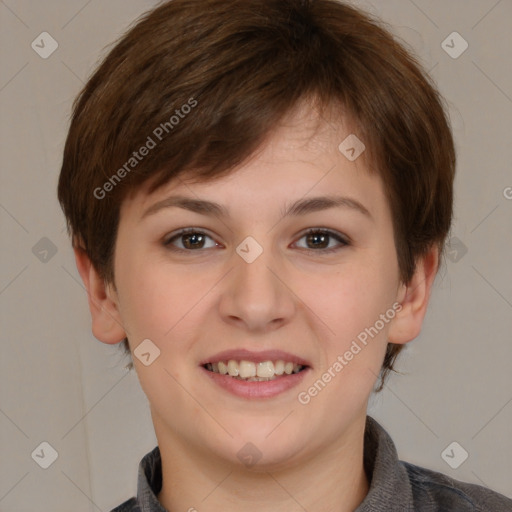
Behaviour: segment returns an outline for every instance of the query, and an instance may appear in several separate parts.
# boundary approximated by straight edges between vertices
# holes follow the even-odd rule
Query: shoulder
[[[115,508],[110,511],[113,512],[140,512],[140,507],[139,507],[135,498],[131,498]]]
[[[401,461],[409,476],[415,504],[429,504],[431,512],[442,512],[450,510],[457,510],[457,512],[512,512],[512,500],[503,495],[485,487],[456,480],[444,474],[408,463]]]

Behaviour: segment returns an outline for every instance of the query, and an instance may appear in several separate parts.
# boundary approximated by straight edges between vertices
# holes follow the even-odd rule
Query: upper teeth
[[[275,375],[298,373],[304,366],[290,362],[285,362],[281,360],[274,361],[267,361],[256,363],[244,360],[238,361],[234,360],[230,360],[226,362],[220,361],[217,363],[209,363],[205,366],[211,371],[225,375],[228,374],[233,377],[249,378],[254,377],[271,378]]]

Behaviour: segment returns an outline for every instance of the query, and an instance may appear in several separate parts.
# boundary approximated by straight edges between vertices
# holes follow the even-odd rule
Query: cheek
[[[341,268],[325,279],[307,280],[299,293],[308,298],[305,302],[309,309],[314,312],[320,331],[318,333],[324,347],[321,365],[326,368],[332,366],[339,356],[351,351],[346,357],[351,359],[349,366],[354,368],[364,366],[378,369],[385,351],[390,318],[381,319],[391,307],[395,299],[393,292],[396,284],[395,268],[388,264],[393,270],[385,272],[386,265],[380,260],[365,260],[361,258],[358,262]]]
[[[355,408],[364,407],[379,374],[387,346],[387,333],[391,317],[387,318],[388,322],[381,320],[381,315],[386,313],[394,302],[388,282],[378,278],[377,274],[370,271],[357,271],[353,268],[346,275],[340,274],[330,281],[328,291],[323,293],[317,292],[314,296],[315,305],[311,306],[321,319],[318,344],[321,348],[314,378],[302,391],[299,403],[310,401],[320,417],[323,413],[337,420],[332,422],[334,435],[336,425],[354,413]]]
[[[147,338],[157,340],[162,340],[172,327],[183,317],[193,304],[193,288],[187,287],[184,276],[168,266],[149,261],[140,261],[133,255],[119,262],[119,294],[122,308],[121,313],[124,323],[132,335],[134,343],[139,339]]]
[[[355,326],[368,323],[375,320],[390,294],[390,285],[383,277],[377,266],[369,262],[362,262],[344,266],[339,270],[321,278],[308,276],[304,278],[300,294],[308,299],[304,302],[336,333],[345,332],[351,325]]]
[[[123,320],[130,332],[129,342],[133,351],[145,338],[151,340],[160,351],[159,355],[151,365],[145,366],[134,357],[134,362],[141,386],[150,401],[161,414],[172,415],[176,407],[187,408],[183,391],[178,382],[183,381],[184,368],[181,363],[187,355],[189,347],[186,329],[191,310],[198,301],[199,290],[195,286],[189,287],[190,283],[182,273],[174,271],[167,265],[146,260],[144,264],[135,260],[125,263],[126,272],[123,276],[123,287],[120,292]],[[140,269],[134,273],[133,269]]]

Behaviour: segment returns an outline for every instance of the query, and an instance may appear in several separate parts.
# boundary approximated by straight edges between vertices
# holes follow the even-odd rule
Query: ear
[[[87,291],[89,306],[92,318],[92,331],[94,336],[100,341],[110,344],[120,343],[126,336],[119,313],[116,293],[99,276],[96,270],[92,264],[84,249],[80,247],[75,247],[74,250],[77,268]]]
[[[388,333],[388,341],[397,344],[404,344],[414,339],[419,335],[426,312],[430,297],[432,286],[437,272],[439,261],[439,248],[434,244],[425,256],[419,259],[416,264],[416,268],[413,276],[410,282],[406,285],[402,283],[400,286],[397,298],[398,302],[402,305],[402,309],[398,311],[391,323]]]

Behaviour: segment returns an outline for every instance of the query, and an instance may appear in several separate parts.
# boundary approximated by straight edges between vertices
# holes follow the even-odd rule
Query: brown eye
[[[218,245],[210,236],[203,232],[192,228],[180,231],[164,242],[165,246],[173,250],[190,251],[201,249],[214,247]],[[208,247],[205,246],[207,239],[213,240],[213,244]],[[179,242],[181,246],[175,247],[175,241]]]
[[[331,252],[336,251],[345,246],[350,245],[347,240],[337,233],[329,230],[317,229],[311,229],[301,236],[306,240],[306,245],[305,250],[312,251]],[[333,239],[340,243],[332,247],[328,247]]]

